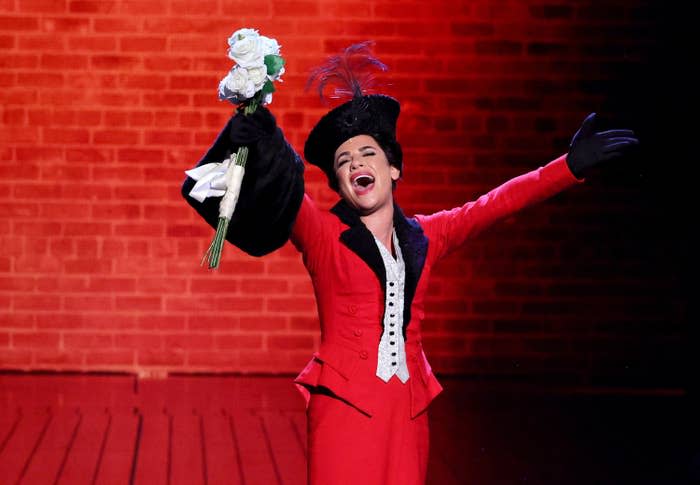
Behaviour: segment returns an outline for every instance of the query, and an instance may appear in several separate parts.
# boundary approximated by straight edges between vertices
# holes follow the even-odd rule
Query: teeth
[[[356,185],[360,185],[358,186],[366,187],[373,182],[374,182],[374,178],[368,175],[361,175],[357,177],[356,177],[353,182]]]

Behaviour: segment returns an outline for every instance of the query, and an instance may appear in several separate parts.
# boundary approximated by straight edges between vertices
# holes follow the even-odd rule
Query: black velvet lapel
[[[406,340],[406,329],[411,317],[411,306],[425,262],[427,254],[428,240],[418,222],[414,219],[407,219],[401,210],[398,205],[394,204],[394,225],[406,268],[404,296],[404,312],[403,335]]]
[[[411,318],[411,306],[427,255],[428,240],[419,224],[415,220],[406,218],[398,205],[394,204],[394,225],[406,268],[406,276],[404,296],[404,320],[402,329],[404,338],[406,338],[406,328]],[[340,239],[345,245],[359,256],[373,270],[381,284],[383,293],[386,287],[386,275],[383,260],[371,233],[362,222],[358,214],[341,199],[331,210],[349,228],[341,233]],[[382,314],[381,325],[384,319]]]
[[[386,285],[386,275],[383,260],[374,240],[373,236],[360,219],[358,214],[341,199],[331,210],[343,223],[350,227],[341,233],[340,238],[343,243],[360,257],[374,272],[381,283],[381,287],[384,289]]]

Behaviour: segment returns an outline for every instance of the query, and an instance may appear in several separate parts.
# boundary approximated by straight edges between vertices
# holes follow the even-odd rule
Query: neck
[[[387,204],[380,209],[366,216],[360,216],[360,219],[370,232],[391,251],[392,247],[392,236],[394,211],[393,200],[391,204]]]

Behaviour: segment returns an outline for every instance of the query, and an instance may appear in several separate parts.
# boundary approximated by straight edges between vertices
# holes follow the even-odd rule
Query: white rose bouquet
[[[280,46],[276,40],[260,35],[257,30],[245,28],[237,31],[228,39],[229,48],[228,55],[235,63],[231,70],[219,83],[218,92],[219,100],[227,100],[236,105],[247,115],[253,113],[260,104],[269,104],[272,100],[272,94],[275,90],[273,82],[279,80],[284,72],[284,60],[280,55]],[[219,218],[215,236],[202,260],[202,265],[206,259],[211,270],[218,267],[230,220],[238,200],[248,154],[248,148],[243,146],[228,159],[218,163],[207,164],[185,172],[197,182],[190,193],[192,197],[201,202],[208,196],[223,196],[219,206]]]

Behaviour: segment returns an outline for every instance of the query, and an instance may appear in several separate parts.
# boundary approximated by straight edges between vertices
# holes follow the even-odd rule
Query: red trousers
[[[411,420],[410,413],[410,388],[395,376],[387,383],[382,385],[382,401],[387,405],[379,407],[375,415],[369,416],[328,392],[312,392],[307,412],[308,436],[308,484],[313,485],[425,485],[429,446],[429,431],[427,410]]]

